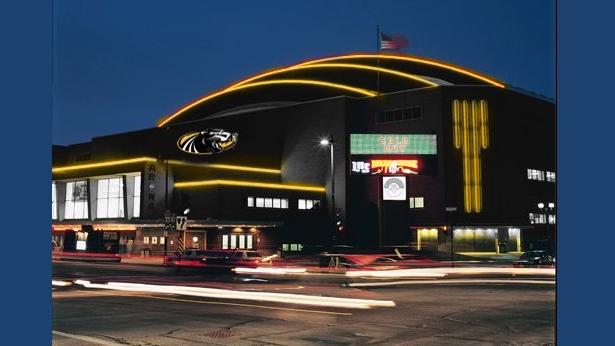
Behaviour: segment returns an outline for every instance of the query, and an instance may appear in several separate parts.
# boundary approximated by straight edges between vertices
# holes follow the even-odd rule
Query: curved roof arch
[[[158,128],[173,123],[209,117],[228,108],[240,107],[259,102],[277,102],[290,101],[297,102],[335,96],[371,97],[377,95],[377,88],[384,93],[427,87],[436,87],[440,85],[484,85],[505,88],[504,84],[488,76],[447,63],[406,55],[378,54],[366,54],[360,53],[320,58],[266,71],[247,78],[199,98],[191,102],[159,121]],[[376,75],[381,84],[376,86]]]

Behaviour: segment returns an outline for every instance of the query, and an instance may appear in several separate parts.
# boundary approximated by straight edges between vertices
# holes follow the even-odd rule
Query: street
[[[53,279],[68,282],[83,280],[93,283],[119,282],[184,287],[210,288],[247,292],[255,295],[253,300],[203,297],[192,295],[91,288],[76,284],[53,288],[53,345],[298,345],[321,344],[346,345],[355,344],[416,345],[536,345],[555,344],[555,285],[523,283],[498,284],[488,283],[431,283],[363,288],[343,287],[339,274],[307,276],[282,280],[226,275],[206,275],[196,270],[177,271],[166,267],[55,261],[53,265]],[[394,302],[394,306],[376,306],[368,308],[353,308],[307,305],[298,300],[293,304],[258,300],[256,295],[264,292]]]

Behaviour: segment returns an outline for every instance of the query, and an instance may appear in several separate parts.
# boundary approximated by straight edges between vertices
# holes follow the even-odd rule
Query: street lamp
[[[548,205],[543,204],[545,203],[540,202],[539,204],[538,202],[538,207],[542,214],[543,210],[545,212],[546,222],[547,240],[549,240],[549,212],[553,212],[555,205],[553,202],[548,203]]]
[[[335,201],[334,174],[334,145],[333,138],[322,138],[319,143],[324,147],[328,146],[330,149],[330,159],[331,181],[331,209],[332,207],[331,216],[334,220],[336,213],[335,205]],[[334,236],[335,234],[335,230],[337,229],[337,225],[334,225]]]

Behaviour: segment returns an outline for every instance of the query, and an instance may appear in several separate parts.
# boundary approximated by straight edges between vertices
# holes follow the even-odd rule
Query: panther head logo
[[[177,143],[178,146],[182,151],[193,154],[218,154],[230,149],[236,145],[238,138],[238,134],[229,132],[221,129],[206,129],[201,131],[188,133],[180,137]]]

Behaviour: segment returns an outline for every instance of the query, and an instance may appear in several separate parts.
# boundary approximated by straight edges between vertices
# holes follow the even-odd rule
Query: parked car
[[[514,265],[518,266],[533,265],[555,265],[555,257],[545,250],[530,250],[532,251],[527,251],[522,254],[518,261],[514,261]]]
[[[207,251],[201,261],[206,265],[217,267],[227,267],[231,268],[238,267],[256,267],[260,265],[264,265],[263,259],[258,252],[250,250],[210,250],[212,251]]]

